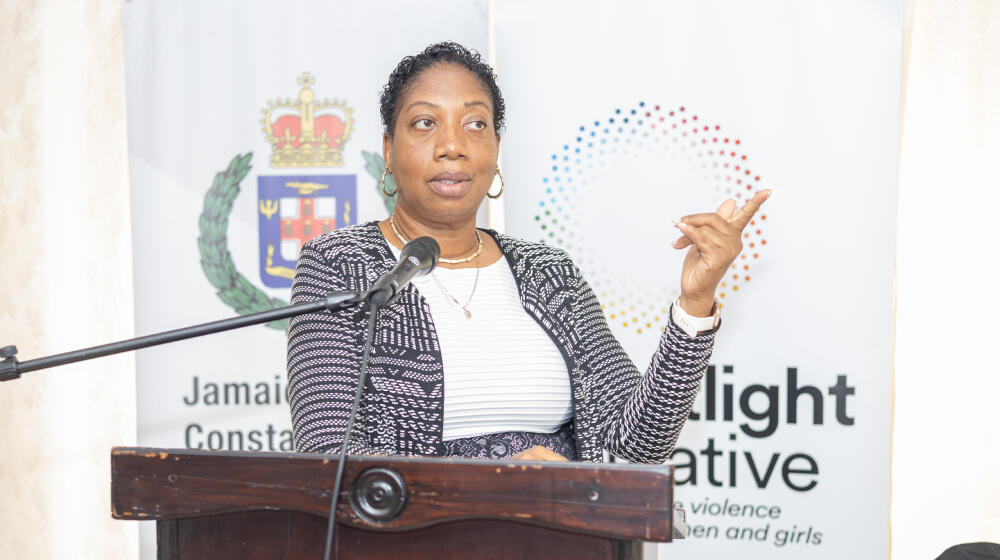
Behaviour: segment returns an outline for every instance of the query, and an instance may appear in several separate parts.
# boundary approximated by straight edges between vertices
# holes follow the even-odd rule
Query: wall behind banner
[[[92,0],[73,3],[18,1],[0,3],[0,347],[15,343],[22,361],[133,336],[132,278],[121,19],[117,0]],[[110,447],[135,444],[135,363],[132,355],[123,355],[29,373],[19,379],[0,384],[0,559],[134,558],[138,547],[138,528],[110,518]]]
[[[1000,2],[985,0],[956,3],[921,0],[907,4],[910,33],[906,33],[903,109],[899,182],[894,407],[892,483],[892,535],[894,559],[929,558],[959,542],[988,541],[1000,543],[1000,428],[995,405],[1000,391],[1000,347],[996,339],[1000,300],[990,289],[978,290],[973,285],[991,286],[1000,275],[1000,238],[996,226],[996,212],[1000,205],[1000,185],[995,168],[1000,148]],[[951,316],[969,318],[951,322]]]

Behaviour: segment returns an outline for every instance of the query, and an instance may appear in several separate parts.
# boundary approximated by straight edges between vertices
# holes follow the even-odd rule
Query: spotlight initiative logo
[[[748,151],[742,140],[727,133],[720,124],[711,123],[684,107],[668,108],[641,102],[629,109],[616,108],[610,116],[580,124],[571,139],[550,155],[548,172],[541,178],[544,193],[534,217],[539,240],[562,248],[572,253],[595,287],[611,325],[639,333],[662,327],[670,300],[678,294],[676,290],[659,298],[643,297],[611,276],[602,258],[588,251],[587,232],[594,230],[596,225],[614,227],[617,220],[630,220],[629,216],[601,216],[601,224],[581,223],[579,208],[603,203],[593,198],[606,189],[595,188],[594,183],[603,167],[627,165],[637,154],[670,157],[701,178],[700,185],[691,185],[659,178],[676,189],[712,188],[717,204],[730,197],[742,203],[763,187],[762,177],[751,168]],[[744,249],[721,284],[718,294],[723,303],[749,286],[753,266],[761,259],[768,242],[764,233],[768,217],[767,212],[757,215],[744,232]],[[621,196],[643,195],[645,185],[621,185]],[[667,236],[678,237],[665,219]],[[584,232],[571,236],[566,232]]]

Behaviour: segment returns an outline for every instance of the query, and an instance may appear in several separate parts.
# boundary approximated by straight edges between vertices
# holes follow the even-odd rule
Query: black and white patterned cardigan
[[[604,450],[634,463],[661,463],[669,457],[690,410],[712,350],[716,330],[691,338],[670,320],[646,374],[642,376],[610,331],[599,301],[565,251],[484,230],[494,237],[513,271],[524,308],[538,322],[563,353],[570,376],[575,441],[579,460],[602,462]],[[442,455],[444,376],[441,352],[428,304],[411,283],[394,304],[380,311],[369,367],[369,379],[347,451],[357,454]],[[367,320],[360,312],[306,314],[291,320],[288,335],[288,391],[296,450],[303,452],[338,452],[356,387]],[[308,242],[302,249],[292,289],[292,304],[318,299],[335,290],[365,290],[397,263],[375,221],[332,231]]]

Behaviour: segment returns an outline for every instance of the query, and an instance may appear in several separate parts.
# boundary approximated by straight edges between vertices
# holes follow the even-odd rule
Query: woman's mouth
[[[471,177],[463,173],[453,173],[449,172],[440,174],[430,179],[428,184],[432,191],[441,196],[452,197],[457,197],[465,195],[471,188]]]

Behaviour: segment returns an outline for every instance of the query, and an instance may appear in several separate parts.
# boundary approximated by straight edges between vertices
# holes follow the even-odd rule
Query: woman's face
[[[465,68],[454,64],[443,63],[432,66],[418,75],[397,102],[399,109],[392,136],[385,135],[383,146],[384,157],[397,185],[398,207],[412,217],[443,225],[461,225],[474,217],[495,176],[500,137],[495,133],[491,98],[479,80]]]

